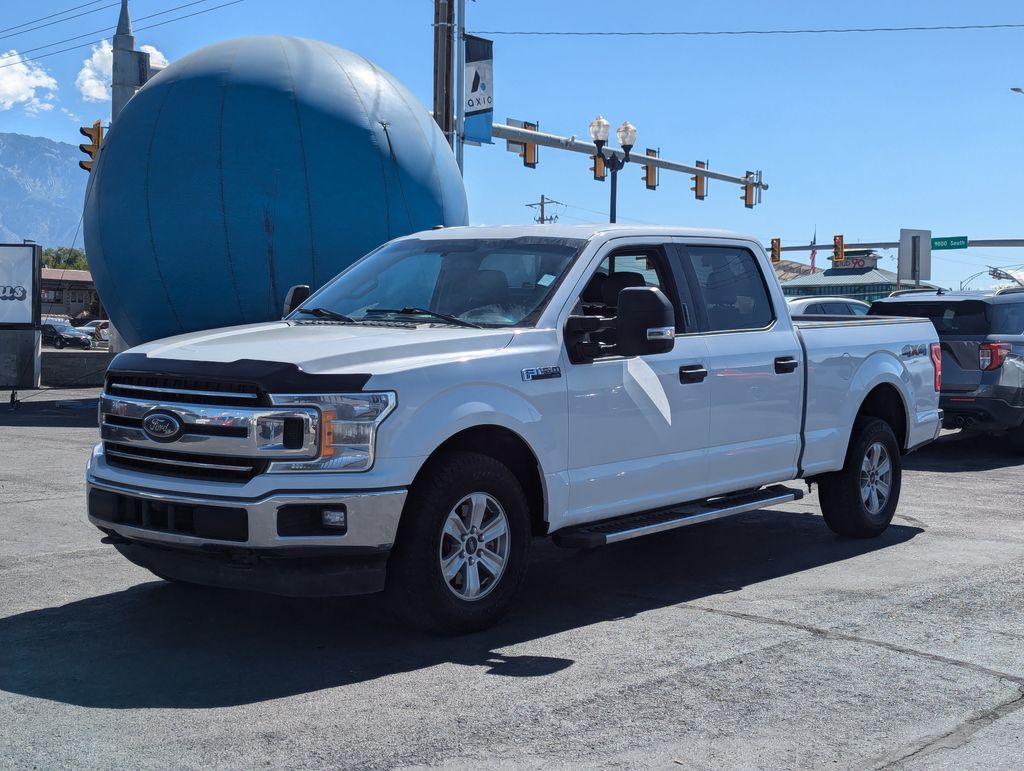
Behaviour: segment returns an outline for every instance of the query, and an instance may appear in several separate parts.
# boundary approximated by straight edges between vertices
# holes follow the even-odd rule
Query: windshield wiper
[[[404,307],[400,309],[373,308],[367,309],[365,313],[385,313],[405,315],[423,315],[439,319],[453,325],[472,328],[482,328],[481,325],[453,316],[432,311],[427,309],[415,307]]]
[[[338,321],[350,323],[355,323],[356,320],[346,315],[321,307],[314,308],[302,308],[298,309],[298,313],[304,313],[321,318],[325,318]]]

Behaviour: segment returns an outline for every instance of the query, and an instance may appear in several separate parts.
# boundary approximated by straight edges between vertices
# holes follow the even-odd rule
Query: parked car
[[[818,484],[825,524],[843,536],[876,537],[889,526],[900,495],[902,454],[934,439],[941,425],[936,331],[923,319],[816,318],[793,323],[767,255],[754,239],[721,231],[605,225],[442,228],[393,240],[356,263],[310,297],[306,286],[289,290],[285,320],[177,336],[137,347],[113,359],[100,400],[100,438],[87,467],[88,518],[125,558],[169,580],[292,595],[340,595],[381,591],[406,618],[446,633],[486,627],[506,609],[522,584],[534,536],[550,536],[562,547],[591,547],[666,531],[800,499],[803,490],[779,483],[798,479]]]
[[[941,404],[946,428],[975,429],[987,432],[1007,432],[1016,448],[1024,452],[1024,286],[979,292],[905,291],[872,303],[871,316],[900,316],[928,318],[937,330],[942,350],[942,378]]]
[[[88,349],[92,347],[92,336],[74,327],[68,322],[51,319],[41,324],[42,339],[43,345],[51,345],[61,350],[68,346]]]
[[[96,342],[109,342],[109,320],[93,320],[77,328],[91,335]]]
[[[813,315],[851,315],[862,316],[867,314],[871,304],[859,300],[841,297],[804,296],[791,298],[786,301],[792,316]]]

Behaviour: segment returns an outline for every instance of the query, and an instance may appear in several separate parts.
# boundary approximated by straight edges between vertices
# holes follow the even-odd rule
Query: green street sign
[[[941,250],[964,249],[968,248],[968,244],[969,240],[967,236],[961,236],[957,237],[931,238],[931,246],[932,250]]]

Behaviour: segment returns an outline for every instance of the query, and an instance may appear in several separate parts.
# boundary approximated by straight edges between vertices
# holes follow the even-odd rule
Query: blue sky
[[[645,190],[638,167],[629,167],[620,176],[619,217],[624,221],[728,228],[793,244],[843,233],[847,241],[896,240],[900,226],[930,228],[936,236],[1024,237],[1024,97],[1008,89],[1024,83],[1024,29],[1009,30],[737,37],[637,38],[495,37],[495,116],[537,120],[545,131],[586,136],[589,119],[601,112],[615,125],[627,118],[639,128],[638,147],[660,147],[665,157],[686,162],[709,158],[712,168],[732,173],[761,168],[771,188],[753,211],[743,208],[735,186],[712,182],[705,202],[695,201],[686,176],[663,173],[658,191]],[[468,30],[705,30],[1024,23],[1024,9],[1019,2],[873,1],[840,4],[794,0],[783,2],[576,2],[479,0],[468,4]],[[432,61],[431,0],[368,3],[349,0],[246,0],[238,4],[137,34],[137,43],[152,45],[171,61],[214,41],[241,35],[276,33],[317,38],[356,51],[391,71],[430,107]],[[473,223],[528,222],[535,212],[524,205],[543,194],[569,205],[555,208],[565,222],[603,220],[610,186],[592,181],[583,155],[542,149],[539,168],[530,171],[500,145],[466,149],[466,181]],[[92,52],[88,47],[38,60],[29,73],[33,97],[18,100],[0,68],[0,129],[78,143],[77,125],[109,116],[109,101],[85,101],[75,81]],[[934,253],[933,279],[952,286],[988,264],[1024,263],[1024,250],[973,249]],[[115,24],[117,8],[110,8],[29,33],[0,32],[0,52],[24,50]],[[81,0],[38,0],[3,13],[0,29],[81,4]],[[135,19],[189,0],[131,0]],[[225,2],[208,0],[136,27]],[[895,269],[894,258],[880,265]]]

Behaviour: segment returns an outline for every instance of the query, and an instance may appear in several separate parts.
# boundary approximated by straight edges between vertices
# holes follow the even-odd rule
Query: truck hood
[[[508,345],[513,336],[513,331],[501,329],[480,329],[419,325],[414,328],[406,328],[314,322],[294,322],[280,321],[192,333],[159,340],[133,348],[131,352],[167,360],[195,361],[228,363],[244,359],[290,363],[312,374],[355,372],[377,373],[414,365],[415,360],[461,359],[501,349]]]

